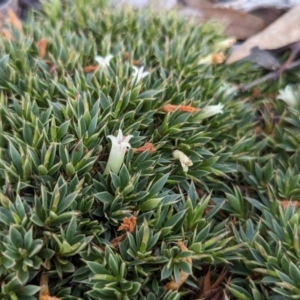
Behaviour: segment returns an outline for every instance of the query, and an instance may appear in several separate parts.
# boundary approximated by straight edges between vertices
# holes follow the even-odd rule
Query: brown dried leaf
[[[110,241],[110,242],[114,248],[117,248],[119,244],[120,243],[125,240],[126,236],[127,238],[127,233],[125,233],[117,237]]]
[[[98,66],[87,66],[83,68],[83,70],[85,73],[89,73],[94,72],[100,67]]]
[[[164,288],[166,290],[176,290],[186,281],[189,276],[189,274],[182,271],[180,271],[180,278],[179,282],[177,282],[174,280],[171,281],[166,284]],[[178,241],[178,244],[182,252],[183,251],[187,251],[188,249],[182,241]],[[192,261],[191,257],[187,257],[182,260],[186,261],[191,267],[192,265]]]
[[[0,31],[2,37],[6,40],[10,40],[13,39],[13,35],[12,34],[9,30],[5,29],[3,29],[2,31],[1,29],[1,33]]]
[[[219,275],[217,279],[211,287],[211,289],[214,289],[219,287],[219,286],[223,281],[224,280],[227,273],[227,272],[225,268],[226,267],[224,267]]]
[[[155,153],[156,151],[156,149],[152,143],[146,142],[144,145],[138,148],[134,148],[132,149],[135,154],[140,153],[147,151],[149,151],[151,153]]]
[[[178,110],[182,112],[191,112],[191,113],[195,112],[199,112],[200,110],[201,109],[190,106],[180,105],[165,104],[158,110],[165,112],[176,112],[174,111]]]
[[[259,97],[263,96],[262,95],[261,91],[257,88],[254,88],[252,92],[252,95],[251,96],[255,98]]]
[[[39,51],[39,56],[40,58],[44,58],[46,54],[47,42],[47,40],[43,38],[43,39],[40,40],[36,43]]]
[[[56,72],[58,68],[58,66],[54,64],[50,67],[49,73],[51,74],[55,74],[53,73]]]
[[[49,294],[49,290],[48,283],[49,279],[47,275],[43,274],[42,273],[40,280],[40,285],[39,300],[59,300],[61,299],[54,296],[50,296]]]
[[[298,4],[262,31],[250,38],[240,47],[235,51],[231,54],[226,63],[230,64],[246,57],[249,56],[253,47],[257,46],[261,49],[278,49],[291,44],[295,42],[300,41],[300,4]]]
[[[8,9],[7,12],[7,17],[8,17],[7,19],[9,24],[10,24],[15,28],[21,33],[23,33],[22,23],[21,22],[12,9]]]
[[[282,200],[281,203],[282,207],[285,209],[288,207],[291,202],[292,202],[293,207],[295,208],[299,208],[300,206],[300,201],[295,200],[295,201],[286,200]]]
[[[218,287],[220,288],[212,289],[208,291],[204,294],[202,295],[201,299],[210,300],[223,300],[224,298],[223,288],[222,287]]]
[[[197,188],[196,187],[196,191],[199,197],[201,198],[205,195],[205,191],[203,189]]]
[[[243,40],[262,30],[266,26],[264,22],[261,18],[242,12],[229,9],[223,8],[214,7],[213,4],[207,1],[191,0],[186,0],[184,1],[187,6],[180,8],[181,12],[186,16],[198,19],[202,22],[209,20],[213,20],[215,21],[224,23],[226,27],[225,29],[225,33],[238,39]]]
[[[44,61],[50,68],[49,73],[52,74],[56,71],[57,71],[58,67],[53,61],[49,60],[44,60]]]
[[[124,60],[129,60],[130,56],[129,52],[125,52],[123,56]]]
[[[136,217],[132,216],[128,218],[126,216],[123,220],[123,223],[119,226],[118,231],[126,230],[124,231],[128,232],[133,232],[135,228],[136,224]]]
[[[260,126],[256,126],[253,131],[254,131],[255,136],[256,135],[258,135],[262,134],[263,130],[264,129]]]
[[[130,59],[130,53],[129,52],[125,52],[123,56],[126,61]],[[140,65],[140,62],[138,60],[134,60],[133,58],[132,63],[133,65],[138,66]]]
[[[201,296],[205,293],[211,289],[211,273],[210,268],[204,278],[203,283],[202,291],[200,295]]]
[[[200,287],[201,289],[199,293],[196,298],[199,298],[207,300],[212,300],[217,299],[215,300],[223,299],[223,287],[220,286],[221,284],[224,280],[227,272],[225,268],[223,268],[216,281],[212,284],[211,283],[212,272],[209,269],[203,280],[200,281]]]

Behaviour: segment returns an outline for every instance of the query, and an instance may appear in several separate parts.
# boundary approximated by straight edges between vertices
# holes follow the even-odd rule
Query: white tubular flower
[[[101,68],[105,68],[109,66],[110,65],[110,61],[113,57],[114,56],[110,54],[105,57],[100,56],[96,56],[95,59],[98,63]]]
[[[179,150],[174,150],[172,154],[174,158],[179,160],[180,162],[184,172],[186,172],[188,171],[188,167],[193,165],[192,161],[181,151]]]
[[[139,68],[138,68],[134,66],[131,67],[134,69],[134,73],[132,74],[133,78],[133,81],[137,83],[138,84],[142,79],[148,75],[149,75],[149,72],[145,71],[144,73],[144,68],[143,66]]]
[[[283,100],[288,106],[292,108],[296,106],[297,104],[297,98],[296,98],[291,85],[287,85],[284,89],[279,90],[279,94],[276,98],[276,99]]]
[[[219,103],[218,105],[213,105],[204,107],[201,111],[201,118],[208,118],[220,113],[222,114],[223,112],[223,107],[225,106]]]
[[[123,136],[122,131],[123,130],[119,129],[117,137],[110,135],[106,136],[111,139],[112,145],[108,160],[106,167],[104,171],[104,175],[108,174],[111,171],[117,174],[118,174],[124,160],[125,155],[126,151],[127,148],[131,148],[131,144],[130,146],[129,141],[133,136],[134,135]]]

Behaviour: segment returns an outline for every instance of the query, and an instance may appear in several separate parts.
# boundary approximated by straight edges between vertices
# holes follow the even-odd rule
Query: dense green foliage
[[[24,34],[12,28],[14,39],[0,41],[0,189],[0,257],[1,299],[36,299],[39,289],[39,278],[44,271],[49,277],[50,293],[62,299],[194,299],[199,292],[199,280],[210,270],[217,276],[225,266],[227,274],[223,283],[224,293],[231,299],[298,299],[300,295],[300,244],[299,240],[300,216],[292,204],[283,209],[280,201],[300,199],[300,132],[299,107],[289,108],[282,101],[270,98],[268,94],[300,78],[296,73],[284,77],[280,83],[268,83],[261,87],[262,94],[256,97],[238,92],[234,84],[248,82],[260,74],[256,67],[246,63],[233,66],[198,64],[199,59],[213,53],[217,43],[223,39],[220,28],[214,24],[197,25],[185,22],[172,13],[163,15],[123,10],[111,13],[100,0],[73,0],[71,5],[56,0],[45,3],[43,12],[31,17],[24,25]],[[129,144],[135,149],[147,142],[152,142],[158,151],[135,154],[130,148],[119,173],[103,174],[111,147],[108,135],[116,135],[120,128],[125,135],[134,135]],[[158,109],[168,103],[202,108],[222,102],[224,113],[202,120],[201,113],[180,112],[164,113]],[[118,229],[124,217],[137,217],[137,226],[116,248],[109,241],[122,234]],[[110,52],[113,56],[109,67],[85,74],[84,67],[96,64],[95,55],[107,56]],[[171,154],[176,148],[182,151],[194,162],[186,174]],[[139,61],[151,73],[138,83],[133,81],[132,59]],[[180,271],[192,274],[177,291],[167,291],[163,288],[168,281],[180,279]],[[44,59],[38,57],[37,41],[47,39],[47,51]],[[177,241],[183,241],[189,251],[181,251]],[[124,59],[125,52],[130,54],[129,60]],[[186,260],[192,258],[192,266]]]

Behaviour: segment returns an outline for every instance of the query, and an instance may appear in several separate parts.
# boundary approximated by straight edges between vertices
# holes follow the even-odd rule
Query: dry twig
[[[274,79],[277,74],[277,69],[276,71],[268,73],[268,74],[246,85],[241,85],[239,90],[246,91],[259,84],[271,79]],[[285,68],[288,70],[291,70],[296,68],[300,66],[300,60],[298,60],[293,62]]]

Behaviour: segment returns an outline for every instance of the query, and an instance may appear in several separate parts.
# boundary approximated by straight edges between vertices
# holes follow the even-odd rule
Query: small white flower
[[[112,144],[112,145],[107,164],[104,173],[104,175],[109,173],[111,171],[117,174],[118,174],[124,160],[125,155],[126,151],[127,148],[131,148],[131,144],[130,146],[129,141],[133,136],[134,135],[123,136],[122,131],[123,130],[119,129],[117,137],[110,135],[106,136],[111,140]]]
[[[100,56],[96,56],[95,59],[98,63],[101,68],[104,68],[109,67],[110,63],[110,61],[113,57],[114,56],[110,54],[105,57]]]
[[[174,158],[179,160],[180,162],[184,172],[186,172],[188,171],[188,167],[193,165],[192,161],[181,151],[179,150],[174,150],[172,154]]]
[[[223,112],[223,107],[225,106],[219,103],[218,105],[213,105],[204,107],[201,111],[201,114],[200,114],[202,118],[208,118],[220,113],[222,114]]]
[[[134,73],[132,74],[133,78],[133,81],[137,83],[139,83],[142,79],[148,75],[149,75],[149,72],[145,71],[144,73],[144,68],[143,66],[139,68],[138,68],[134,66],[131,67],[134,69]]]
[[[276,99],[283,100],[288,106],[293,108],[294,107],[297,105],[297,99],[293,91],[293,89],[291,85],[287,85],[284,89],[279,90],[279,94]]]

